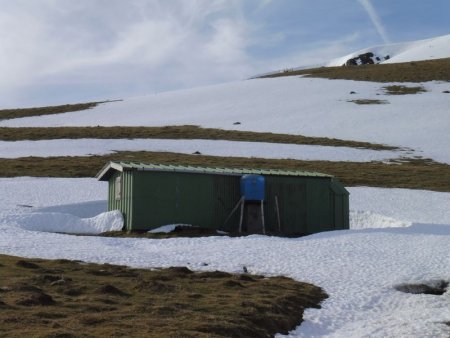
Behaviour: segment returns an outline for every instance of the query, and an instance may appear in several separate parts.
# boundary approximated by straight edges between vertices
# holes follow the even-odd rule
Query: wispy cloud
[[[271,5],[273,1],[274,0],[260,0],[258,5],[256,9],[257,10],[262,10]]]
[[[357,49],[357,45],[361,40],[361,35],[358,33],[352,33],[333,40],[325,40],[309,45],[307,49],[301,46],[290,53],[278,58],[275,58],[259,62],[261,66],[259,68],[264,70],[266,72],[301,66],[320,66],[336,57],[348,54],[349,52]]]
[[[390,40],[387,33],[385,28],[382,23],[376,10],[372,4],[370,0],[358,0],[358,2],[362,5],[369,16],[371,21],[378,33],[382,39],[386,44],[390,43]]]
[[[37,1],[19,0],[0,0],[0,108],[19,106],[59,104],[79,101],[113,99],[242,79],[274,69],[298,66],[326,61],[365,47],[368,42],[357,35],[351,35],[361,23],[360,17],[362,5],[384,42],[389,42],[389,38],[379,17],[370,0],[346,0],[351,6],[345,6],[333,0],[314,1],[298,0],[277,1],[273,0],[132,0],[41,0]]]
[[[47,88],[47,93],[64,88],[68,92],[84,85],[91,89],[93,85],[109,88],[110,92],[121,96],[140,95],[150,92],[186,87],[244,78],[250,73],[247,51],[251,38],[247,32],[251,30],[242,15],[240,2],[220,0],[175,0],[169,2],[165,0],[136,0],[132,2],[124,2],[120,0],[103,0],[74,2],[70,0],[41,0],[38,7],[24,2],[3,2],[0,17],[0,28],[3,33],[0,54],[0,107],[14,105],[30,95],[25,94],[27,88]],[[58,103],[58,97],[54,97],[52,103]]]

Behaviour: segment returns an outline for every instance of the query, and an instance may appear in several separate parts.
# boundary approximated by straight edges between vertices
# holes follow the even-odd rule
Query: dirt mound
[[[102,294],[106,294],[122,296],[126,296],[127,294],[116,287],[112,285],[108,284],[101,286],[98,290],[98,292]]]
[[[16,305],[27,306],[49,306],[55,304],[55,302],[51,296],[43,292],[36,292],[25,296],[16,301]]]
[[[243,287],[245,286],[237,281],[232,280],[228,280],[223,283],[224,287],[231,288],[245,288]]]
[[[23,260],[20,260],[16,262],[16,266],[29,269],[39,269],[40,267],[40,266],[34,263]]]
[[[153,293],[169,293],[174,291],[175,289],[176,288],[172,285],[158,281],[148,280],[150,281],[141,281],[136,287],[137,290],[144,291],[144,290]]]

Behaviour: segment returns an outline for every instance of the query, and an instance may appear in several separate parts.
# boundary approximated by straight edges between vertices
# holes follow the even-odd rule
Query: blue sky
[[[123,98],[244,79],[256,74],[273,70],[320,63],[372,45],[409,41],[450,34],[450,1],[446,0],[314,0],[135,0],[131,1],[113,0],[0,0],[0,108],[46,105]]]

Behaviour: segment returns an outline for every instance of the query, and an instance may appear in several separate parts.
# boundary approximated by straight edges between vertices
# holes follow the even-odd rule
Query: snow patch
[[[350,229],[380,228],[403,227],[407,227],[412,225],[411,222],[399,220],[386,216],[368,211],[350,211]]]
[[[189,224],[168,224],[170,225],[166,225],[147,231],[150,233],[169,233],[174,231],[177,226],[189,227],[193,226]]]
[[[0,219],[0,224],[4,224],[10,226],[14,226],[25,230],[41,232],[48,232],[72,234],[98,234],[103,232],[123,230],[123,218],[121,213],[117,210],[103,213],[91,218],[81,218],[73,215],[53,212],[37,212],[14,214],[9,214]]]
[[[446,225],[450,224],[450,193],[429,191],[412,189],[361,187],[351,187],[347,188],[350,193],[350,210],[362,210],[410,223],[444,224]]]

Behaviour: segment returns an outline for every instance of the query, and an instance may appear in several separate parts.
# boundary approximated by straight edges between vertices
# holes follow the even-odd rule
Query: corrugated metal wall
[[[133,190],[133,172],[127,171],[121,173],[117,173],[112,176],[109,180],[108,210],[119,210],[122,212],[124,219],[124,229],[130,230],[133,223],[133,208],[134,206],[132,202]],[[116,196],[118,191],[120,191],[120,196]],[[116,180],[120,177],[120,181]]]
[[[214,194],[210,175],[162,172],[154,172],[150,173],[141,171],[134,172],[135,188],[133,192],[133,198],[132,202],[134,207],[133,229],[142,229],[153,228],[167,224],[189,223],[207,227],[212,225],[206,222],[212,219],[213,214],[212,199]]]
[[[338,230],[343,229],[349,229],[349,193],[341,183],[337,179],[332,179],[330,185],[332,192],[332,203],[333,201],[332,207],[334,210],[334,215],[333,219],[334,223],[334,229]]]
[[[293,235],[299,235],[313,233],[321,231],[332,230],[334,227],[332,220],[334,213],[330,208],[330,178],[301,177],[283,177],[275,176],[266,178],[267,186],[267,196],[266,209],[268,222],[268,230],[276,232],[280,226],[283,233]],[[278,199],[278,205],[280,221],[280,225],[278,223],[276,208],[276,196]]]
[[[213,183],[213,193],[211,197],[213,201],[212,209],[213,209],[212,227],[215,228],[226,231],[237,231],[239,220],[239,212],[231,213],[240,199],[240,177],[234,176],[211,175],[211,179]]]
[[[122,195],[119,200],[115,198],[117,173],[111,177],[109,187],[109,210],[119,209],[124,215],[127,230],[144,230],[156,228],[162,225],[186,223],[208,228],[220,229],[227,231],[237,231],[239,222],[239,208],[225,224],[225,221],[240,199],[240,177],[220,175],[173,172],[126,171],[121,173]],[[266,176],[266,199],[264,203],[267,232],[276,233],[281,228],[282,233],[290,235],[299,235],[331,230],[348,228],[348,194],[343,186],[337,181],[328,177]],[[279,219],[281,224],[279,225],[276,204],[276,196],[278,201]]]

